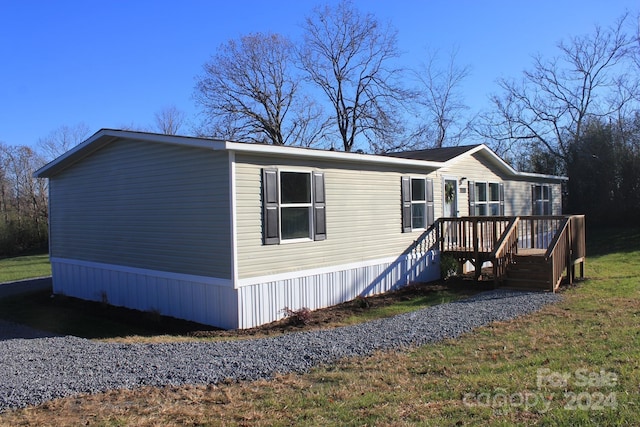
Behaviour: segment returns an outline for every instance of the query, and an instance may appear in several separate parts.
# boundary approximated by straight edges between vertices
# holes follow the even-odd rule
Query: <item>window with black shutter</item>
[[[324,174],[320,172],[306,172],[271,169],[263,169],[263,241],[265,245],[276,244],[286,241],[307,240],[326,240],[326,208],[324,180]]]
[[[410,177],[402,177],[401,182],[402,214],[402,228],[403,232],[408,232],[417,229],[424,229],[429,227],[434,222],[433,181],[430,179]]]

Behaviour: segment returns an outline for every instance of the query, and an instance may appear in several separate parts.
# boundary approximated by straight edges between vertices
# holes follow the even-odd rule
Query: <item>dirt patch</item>
[[[251,337],[275,335],[286,333],[330,328],[342,325],[347,318],[370,310],[387,306],[403,301],[411,300],[445,291],[464,298],[485,290],[493,289],[493,282],[477,282],[466,277],[457,277],[444,281],[412,284],[391,292],[368,297],[359,297],[353,300],[327,308],[315,310],[308,313],[300,313],[294,312],[289,316],[281,320],[253,328],[240,330],[211,330],[193,331],[188,334],[197,337]]]

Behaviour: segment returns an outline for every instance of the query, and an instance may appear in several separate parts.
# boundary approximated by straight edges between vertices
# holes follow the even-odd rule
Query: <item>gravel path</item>
[[[135,344],[101,343],[70,336],[53,336],[21,326],[0,321],[0,410],[39,404],[51,399],[81,393],[95,393],[117,388],[131,388],[148,385],[152,386],[217,383],[226,379],[241,380],[252,380],[272,377],[275,373],[304,372],[314,366],[333,363],[339,359],[352,356],[367,356],[378,350],[405,348],[455,337],[492,321],[507,320],[539,309],[546,304],[558,301],[560,297],[554,294],[496,290],[482,293],[465,300],[435,306],[406,314],[356,325],[328,330],[296,333],[271,338],[211,343]]]

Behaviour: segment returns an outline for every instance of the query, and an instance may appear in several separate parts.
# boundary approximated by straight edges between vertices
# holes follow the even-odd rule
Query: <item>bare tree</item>
[[[420,85],[418,103],[423,109],[424,113],[419,115],[421,120],[417,130],[414,134],[414,139],[422,141],[422,145],[438,148],[445,146],[457,146],[469,134],[471,126],[471,120],[465,117],[465,113],[469,108],[464,102],[460,89],[460,84],[470,75],[470,66],[460,66],[456,64],[457,50],[452,50],[444,67],[440,65],[440,59],[437,51],[429,53],[426,61],[416,73],[417,78]]]
[[[276,145],[292,144],[309,145],[318,135],[310,130],[315,128],[312,122],[317,113],[314,109],[302,103],[299,84],[300,80],[294,73],[294,47],[288,39],[278,34],[262,34],[258,33],[245,36],[237,40],[232,40],[220,46],[217,52],[204,66],[204,73],[198,77],[194,95],[196,102],[203,108],[204,120],[199,133],[211,136],[269,143]]]
[[[185,113],[177,108],[174,104],[163,108],[159,111],[155,113],[155,126],[157,130],[166,135],[176,135],[184,123],[185,121]]]
[[[595,27],[593,34],[569,38],[568,42],[559,43],[560,56],[547,60],[539,56],[534,57],[533,69],[525,72],[522,81],[503,79],[498,82],[504,94],[491,97],[495,109],[485,116],[480,132],[484,136],[492,139],[499,154],[513,149],[515,143],[520,143],[519,148],[525,153],[534,147],[540,147],[565,165],[568,158],[570,146],[579,140],[586,124],[590,118],[597,119],[616,116],[637,94],[637,75],[629,74],[624,66],[632,40],[624,31],[625,15],[609,28]]]
[[[392,61],[400,55],[397,49],[397,32],[389,27],[381,25],[373,15],[360,13],[350,1],[342,1],[334,8],[327,6],[315,9],[314,14],[306,19],[304,26],[304,41],[300,54],[302,68],[306,71],[311,82],[318,86],[326,96],[332,108],[333,122],[345,151],[351,151],[360,135],[373,151],[384,151],[397,148],[398,135],[402,128],[402,101],[409,92],[402,90],[399,80],[401,70],[392,66]]]
[[[48,136],[39,139],[37,146],[45,160],[50,161],[60,156],[86,139],[90,132],[88,127],[85,123],[80,123],[72,126],[64,125],[52,131]]]
[[[0,143],[0,168],[2,172],[0,208],[2,215],[0,226],[0,254],[7,254],[16,253],[29,248],[45,244],[47,237],[47,212],[46,181],[34,177],[34,171],[44,164],[44,160],[31,148],[26,146],[8,146]]]

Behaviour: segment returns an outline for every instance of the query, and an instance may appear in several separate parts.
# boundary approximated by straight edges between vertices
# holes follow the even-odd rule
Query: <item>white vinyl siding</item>
[[[197,148],[128,140],[121,140],[112,143],[50,179],[50,206],[51,256],[61,258],[100,262],[110,264],[196,275],[225,278],[231,278],[231,250],[229,194],[229,162],[227,153]]]

